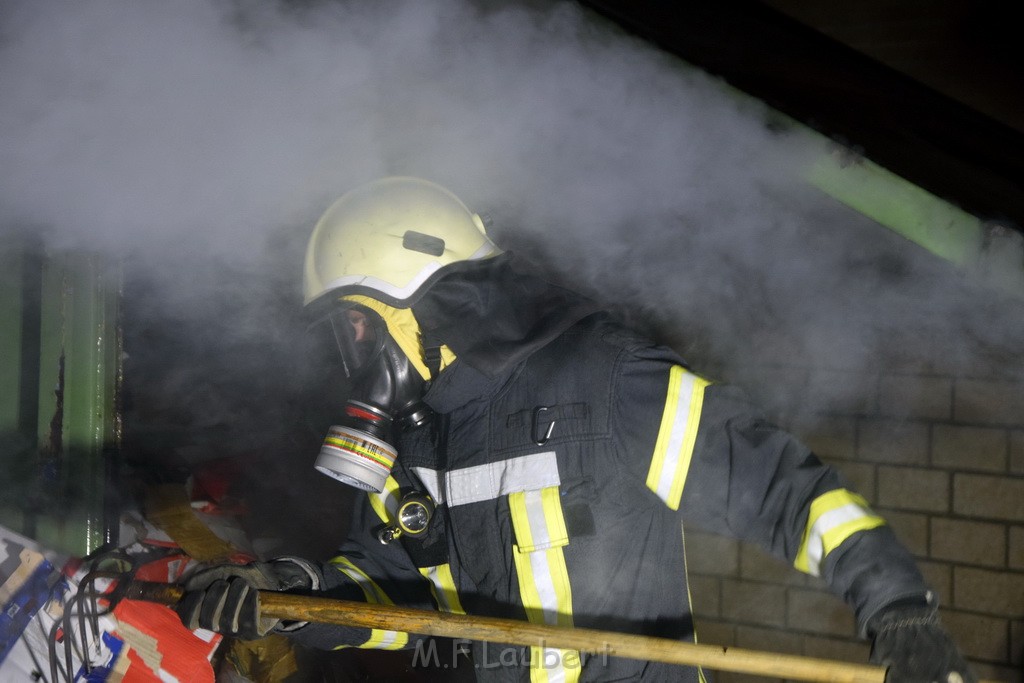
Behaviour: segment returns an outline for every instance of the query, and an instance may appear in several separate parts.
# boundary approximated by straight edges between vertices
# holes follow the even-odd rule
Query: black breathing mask
[[[329,430],[315,463],[316,470],[362,490],[381,492],[398,456],[394,444],[398,431],[425,424],[432,413],[422,400],[425,381],[389,333],[383,318],[368,308],[354,304],[347,307],[335,307],[308,328],[316,338],[315,343],[322,349],[336,349],[350,387],[341,418]]]

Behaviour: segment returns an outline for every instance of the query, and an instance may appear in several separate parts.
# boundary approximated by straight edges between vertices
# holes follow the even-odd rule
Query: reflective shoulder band
[[[646,482],[647,487],[662,499],[671,510],[678,510],[686,477],[694,450],[700,420],[705,388],[711,383],[679,366],[674,366],[670,369],[667,395],[659,431]]]
[[[563,549],[568,543],[558,486],[513,493],[508,498],[512,520],[518,542],[512,547],[523,606],[531,623],[572,627],[572,595]],[[574,683],[579,680],[581,669],[580,652],[573,650],[565,650],[533,646],[530,655],[530,680],[535,683],[552,683],[559,680]],[[534,550],[524,550],[524,545]]]
[[[349,560],[342,555],[329,561],[340,571],[359,586],[368,602],[378,604],[394,604],[381,588],[372,579]],[[367,641],[356,647],[370,649],[382,649],[395,650],[403,648],[408,643],[408,634],[402,632],[377,629],[372,629],[370,637]]]
[[[809,515],[802,542],[794,564],[796,569],[815,576],[820,576],[820,564],[828,554],[855,533],[885,525],[885,520],[873,513],[864,498],[845,489],[835,489],[819,496],[811,503]]]

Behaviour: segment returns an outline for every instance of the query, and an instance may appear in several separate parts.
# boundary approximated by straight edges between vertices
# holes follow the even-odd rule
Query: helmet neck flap
[[[547,281],[511,253],[506,253],[448,274],[426,290],[412,308],[424,338],[443,341],[459,360],[491,378],[503,373],[550,342],[579,320],[600,310],[595,302],[573,291]]]

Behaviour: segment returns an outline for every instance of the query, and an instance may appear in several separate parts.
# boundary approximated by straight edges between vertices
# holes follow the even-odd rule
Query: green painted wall
[[[0,243],[0,394],[0,458],[4,471],[3,498],[0,502],[0,524],[37,539],[50,549],[82,556],[103,545],[105,500],[111,492],[106,480],[110,459],[116,457],[120,441],[120,419],[117,400],[121,370],[121,342],[118,316],[121,291],[120,270],[100,255],[77,252],[48,252],[30,241]]]

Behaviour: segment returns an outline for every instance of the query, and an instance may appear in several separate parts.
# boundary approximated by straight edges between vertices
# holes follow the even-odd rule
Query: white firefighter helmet
[[[434,183],[415,177],[388,177],[371,182],[351,190],[336,201],[318,221],[307,247],[304,275],[304,303],[308,305],[330,295],[362,294],[400,308],[411,306],[437,274],[451,264],[481,260],[497,255],[501,251],[487,238],[483,221],[448,190]]]

